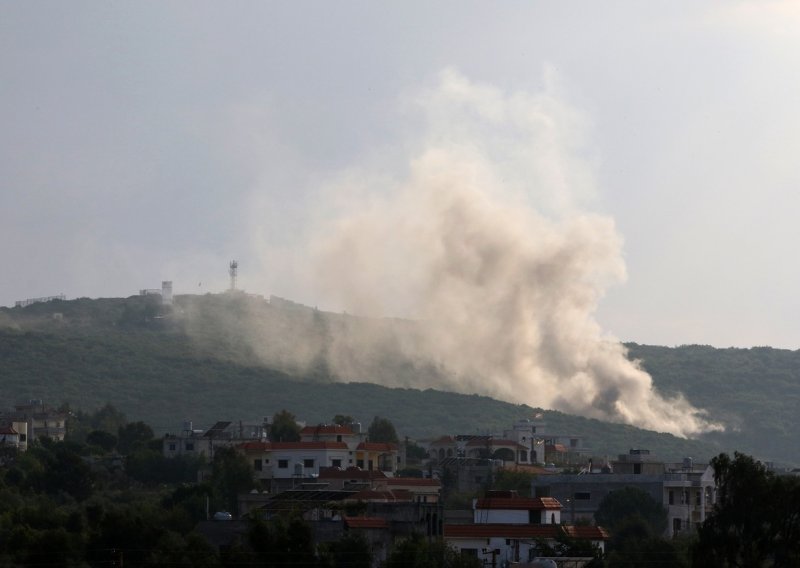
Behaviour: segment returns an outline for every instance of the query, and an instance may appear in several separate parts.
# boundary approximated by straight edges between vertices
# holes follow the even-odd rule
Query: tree
[[[499,490],[513,490],[517,491],[519,495],[526,497],[530,497],[532,482],[536,476],[533,474],[521,471],[516,471],[503,468],[495,472],[492,489]]]
[[[717,500],[713,512],[700,527],[697,542],[693,550],[693,559],[696,565],[711,565],[723,567],[766,566],[779,567],[800,565],[800,479],[792,476],[778,477],[768,471],[764,465],[750,457],[736,452],[733,459],[723,453],[711,460],[717,487]]]
[[[682,560],[673,542],[653,533],[652,525],[640,514],[636,513],[623,519],[616,524],[608,548],[607,565],[616,568],[637,568],[641,566],[648,566],[668,568],[679,568],[685,564]]]
[[[111,403],[107,403],[88,417],[88,422],[92,429],[97,430],[102,430],[108,432],[114,432],[125,425],[127,421],[125,414],[118,410]]]
[[[333,421],[334,424],[342,426],[348,426],[354,424],[355,420],[351,415],[347,415],[338,414],[334,416]]]
[[[399,440],[394,426],[391,421],[385,418],[375,416],[368,430],[368,439],[372,442],[397,443]]]
[[[395,543],[385,563],[385,568],[479,568],[481,564],[477,557],[471,557],[462,555],[455,549],[441,539],[430,541],[417,534]]]
[[[118,428],[118,442],[117,446],[120,453],[127,454],[137,449],[146,448],[149,441],[153,439],[154,435],[153,431],[148,425],[141,421],[126,424]]]
[[[414,442],[411,442],[407,436],[405,441],[406,451],[406,458],[408,463],[414,462],[418,463],[428,458],[428,452],[422,447],[418,445]]]
[[[597,524],[606,528],[613,532],[619,525],[633,517],[640,517],[647,525],[652,535],[659,536],[665,532],[668,523],[667,512],[663,505],[657,501],[646,492],[636,487],[625,487],[625,488],[611,492],[602,500],[594,516]]]
[[[339,568],[370,568],[372,565],[372,554],[369,544],[364,536],[359,533],[345,533],[339,540],[327,544],[323,550],[323,559],[328,566]]]
[[[313,532],[308,523],[297,513],[290,513],[289,518],[279,517],[266,521],[256,518],[251,518],[248,539],[256,557],[266,566],[316,566],[316,562]]]
[[[92,430],[86,437],[86,443],[99,448],[106,452],[112,451],[117,445],[118,441],[117,437],[110,433],[102,430]]]
[[[211,484],[216,494],[222,501],[225,507],[230,511],[236,511],[237,493],[252,490],[254,485],[253,470],[251,465],[244,456],[231,447],[222,447],[215,450],[212,466]]]
[[[269,432],[269,439],[273,442],[295,442],[300,440],[300,427],[297,423],[294,415],[283,408],[280,412],[273,416],[273,420]]]

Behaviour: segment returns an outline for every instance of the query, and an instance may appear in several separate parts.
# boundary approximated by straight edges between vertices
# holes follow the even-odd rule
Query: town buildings
[[[0,416],[0,426],[6,430],[6,434],[0,434],[0,441],[4,435],[6,444],[14,444],[20,451],[25,451],[29,443],[34,440],[45,437],[58,441],[65,440],[68,413],[57,410],[37,398],[15,406],[13,411],[7,412]]]
[[[324,468],[355,469],[392,473],[402,468],[404,460],[401,448],[394,443],[370,442],[358,427],[335,425],[305,426],[300,432],[300,442],[272,442],[267,439],[269,421],[259,424],[223,421],[215,424],[207,430],[194,430],[187,421],[181,435],[166,435],[163,441],[163,454],[167,457],[186,455],[201,456],[208,460],[212,459],[215,449],[221,447],[232,447],[244,455],[252,465],[255,478],[271,491],[293,488],[318,477]]]
[[[670,464],[659,460],[647,450],[633,449],[604,467],[596,469],[592,467],[580,474],[558,474],[538,477],[534,482],[534,493],[538,496],[554,497],[566,506],[564,513],[568,523],[591,522],[603,499],[610,493],[624,487],[636,487],[648,493],[655,501],[663,504],[668,513],[668,526],[664,536],[671,537],[694,532],[711,511],[716,498],[713,470],[707,465],[697,465],[689,458],[678,464]]]
[[[485,497],[473,501],[473,522],[468,524],[444,524],[443,531],[445,540],[463,554],[476,557],[486,565],[498,566],[531,561],[548,556],[548,551],[560,540],[571,538],[587,542],[598,551],[602,552],[609,537],[608,533],[602,527],[563,525],[561,515],[562,505],[558,500],[550,497],[523,498],[513,491],[488,491]],[[590,559],[583,557],[582,564]]]

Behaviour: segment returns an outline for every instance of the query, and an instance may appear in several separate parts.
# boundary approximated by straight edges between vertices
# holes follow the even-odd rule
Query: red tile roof
[[[331,434],[350,435],[355,434],[350,426],[343,426],[334,424],[331,425],[306,426],[299,432],[303,436],[309,436],[325,434]]]
[[[553,445],[549,444],[545,446],[545,450],[546,452],[550,452],[567,453],[568,449],[562,444],[555,444]]]
[[[520,497],[502,498],[493,497],[495,498],[488,498],[478,499],[475,508],[480,509],[503,510],[531,510],[554,509],[559,510],[563,507],[557,499],[551,497],[529,498]]]
[[[9,426],[10,427],[6,427],[0,428],[0,435],[17,435],[19,434],[14,428]]]
[[[561,531],[561,526],[553,524],[547,525],[517,524],[466,524],[462,525],[450,524],[445,524],[443,528],[444,538],[481,538],[502,537],[515,539],[534,538],[555,538]]]
[[[348,448],[344,442],[322,441],[294,442],[258,442],[254,441],[240,444],[237,447],[246,451],[294,450],[311,450],[332,449],[347,450]]]
[[[519,444],[516,441],[507,439],[496,439],[477,439],[467,442],[466,446],[471,447],[491,447],[510,446],[523,449],[527,449],[526,447]]]
[[[345,525],[350,528],[363,529],[388,529],[389,526],[387,520],[383,518],[373,517],[349,517],[345,516],[344,521]]]
[[[391,452],[398,450],[398,445],[392,443],[366,442],[362,442],[357,446],[356,450],[364,451]]]
[[[504,524],[446,524],[443,528],[445,538],[490,538],[494,537],[515,539],[532,538],[554,538],[561,534],[565,534],[573,538],[584,540],[609,540],[609,533],[601,527],[591,526],[572,526],[551,524],[545,525],[517,524]]]
[[[364,490],[356,493],[347,499],[349,500],[366,501],[392,502],[401,501],[413,501],[413,496],[408,490]]]
[[[578,526],[563,526],[564,532],[570,537],[583,540],[609,540],[610,536],[607,530],[602,527],[590,525],[582,525]]]
[[[417,478],[409,477],[396,477],[394,478],[387,478],[385,482],[387,486],[418,486],[437,487],[441,487],[441,482],[436,479]]]

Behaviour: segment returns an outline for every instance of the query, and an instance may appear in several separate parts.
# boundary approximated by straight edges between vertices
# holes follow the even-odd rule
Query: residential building
[[[503,430],[502,434],[443,436],[424,445],[432,462],[436,465],[448,465],[448,469],[455,465],[476,466],[479,462],[466,461],[460,462],[457,458],[465,458],[469,460],[501,460],[500,465],[544,465],[549,462],[562,463],[572,463],[578,461],[591,451],[584,445],[583,437],[546,432],[545,424],[541,419],[541,414],[537,414],[533,420],[529,419],[517,420],[510,429]]]
[[[208,430],[194,429],[191,421],[186,421],[180,434],[166,434],[163,440],[162,450],[164,456],[169,458],[186,455],[191,456],[201,456],[208,460],[213,459],[215,449],[221,447],[230,447],[247,441],[262,440],[266,438],[266,432],[264,423],[255,423],[224,421],[218,421]]]
[[[24,421],[0,421],[0,447],[9,448],[13,448],[19,451],[26,451],[28,446],[28,422]]]
[[[473,524],[444,524],[443,531],[445,540],[465,555],[475,556],[485,564],[504,565],[514,562],[528,562],[540,557],[543,552],[538,543],[545,541],[552,545],[559,536],[566,536],[589,541],[600,550],[604,550],[605,542],[610,537],[602,527],[588,526],[578,527],[561,525],[561,504],[554,498],[522,498],[515,491],[488,491],[486,497],[473,501]],[[582,557],[581,562],[588,561]]]
[[[715,485],[712,469],[706,465],[696,465],[688,458],[679,464],[670,464],[659,461],[649,451],[636,449],[622,455],[599,473],[591,467],[591,473],[573,474],[558,474],[539,477],[532,483],[535,495],[553,497],[565,505],[564,514],[570,524],[581,521],[593,521],[595,513],[606,496],[613,491],[626,487],[636,487],[646,492],[656,501],[663,504],[668,513],[668,526],[664,536],[669,537],[695,531],[711,511],[715,500]]]
[[[63,441],[66,434],[66,425],[68,416],[66,412],[59,411],[37,399],[33,399],[25,403],[16,405],[14,411],[8,413],[0,420],[5,426],[10,427],[17,431],[20,435],[24,434],[25,440],[20,440],[26,444],[38,438],[47,437],[56,441]],[[23,428],[22,423],[27,425]]]
[[[272,492],[297,486],[310,478],[318,478],[321,469],[346,465],[354,460],[353,454],[344,442],[315,441],[287,442],[249,441],[238,444],[236,448],[252,463],[255,477]]]

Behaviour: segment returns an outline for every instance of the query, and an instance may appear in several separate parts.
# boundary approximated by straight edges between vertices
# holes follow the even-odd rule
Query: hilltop
[[[668,460],[689,456],[701,459],[735,448],[777,462],[800,463],[800,451],[789,437],[798,420],[791,411],[800,396],[800,354],[767,348],[727,350],[698,346],[671,348],[629,344],[630,353],[653,375],[656,386],[665,393],[683,392],[693,404],[709,409],[712,418],[734,425],[740,430],[690,440],[476,395],[451,393],[426,387],[447,383],[446,371],[426,362],[407,359],[389,346],[409,339],[406,330],[414,323],[402,320],[366,320],[343,314],[332,314],[274,298],[272,302],[240,294],[177,296],[173,308],[161,308],[157,297],[59,301],[19,308],[0,308],[0,381],[3,407],[28,398],[43,398],[55,404],[67,402],[74,408],[92,409],[110,401],[130,417],[147,421],[159,432],[175,431],[186,418],[202,426],[219,419],[256,419],[287,408],[309,423],[329,421],[335,414],[347,413],[366,423],[376,414],[392,419],[400,433],[419,439],[447,433],[486,433],[507,427],[515,420],[543,412],[550,431],[585,437],[596,455],[613,455],[634,447],[647,447]],[[368,349],[359,352],[354,341],[367,333],[372,337]],[[342,377],[329,366],[335,352],[337,370],[350,368],[352,375]],[[376,385],[388,377],[407,388],[390,388]]]

